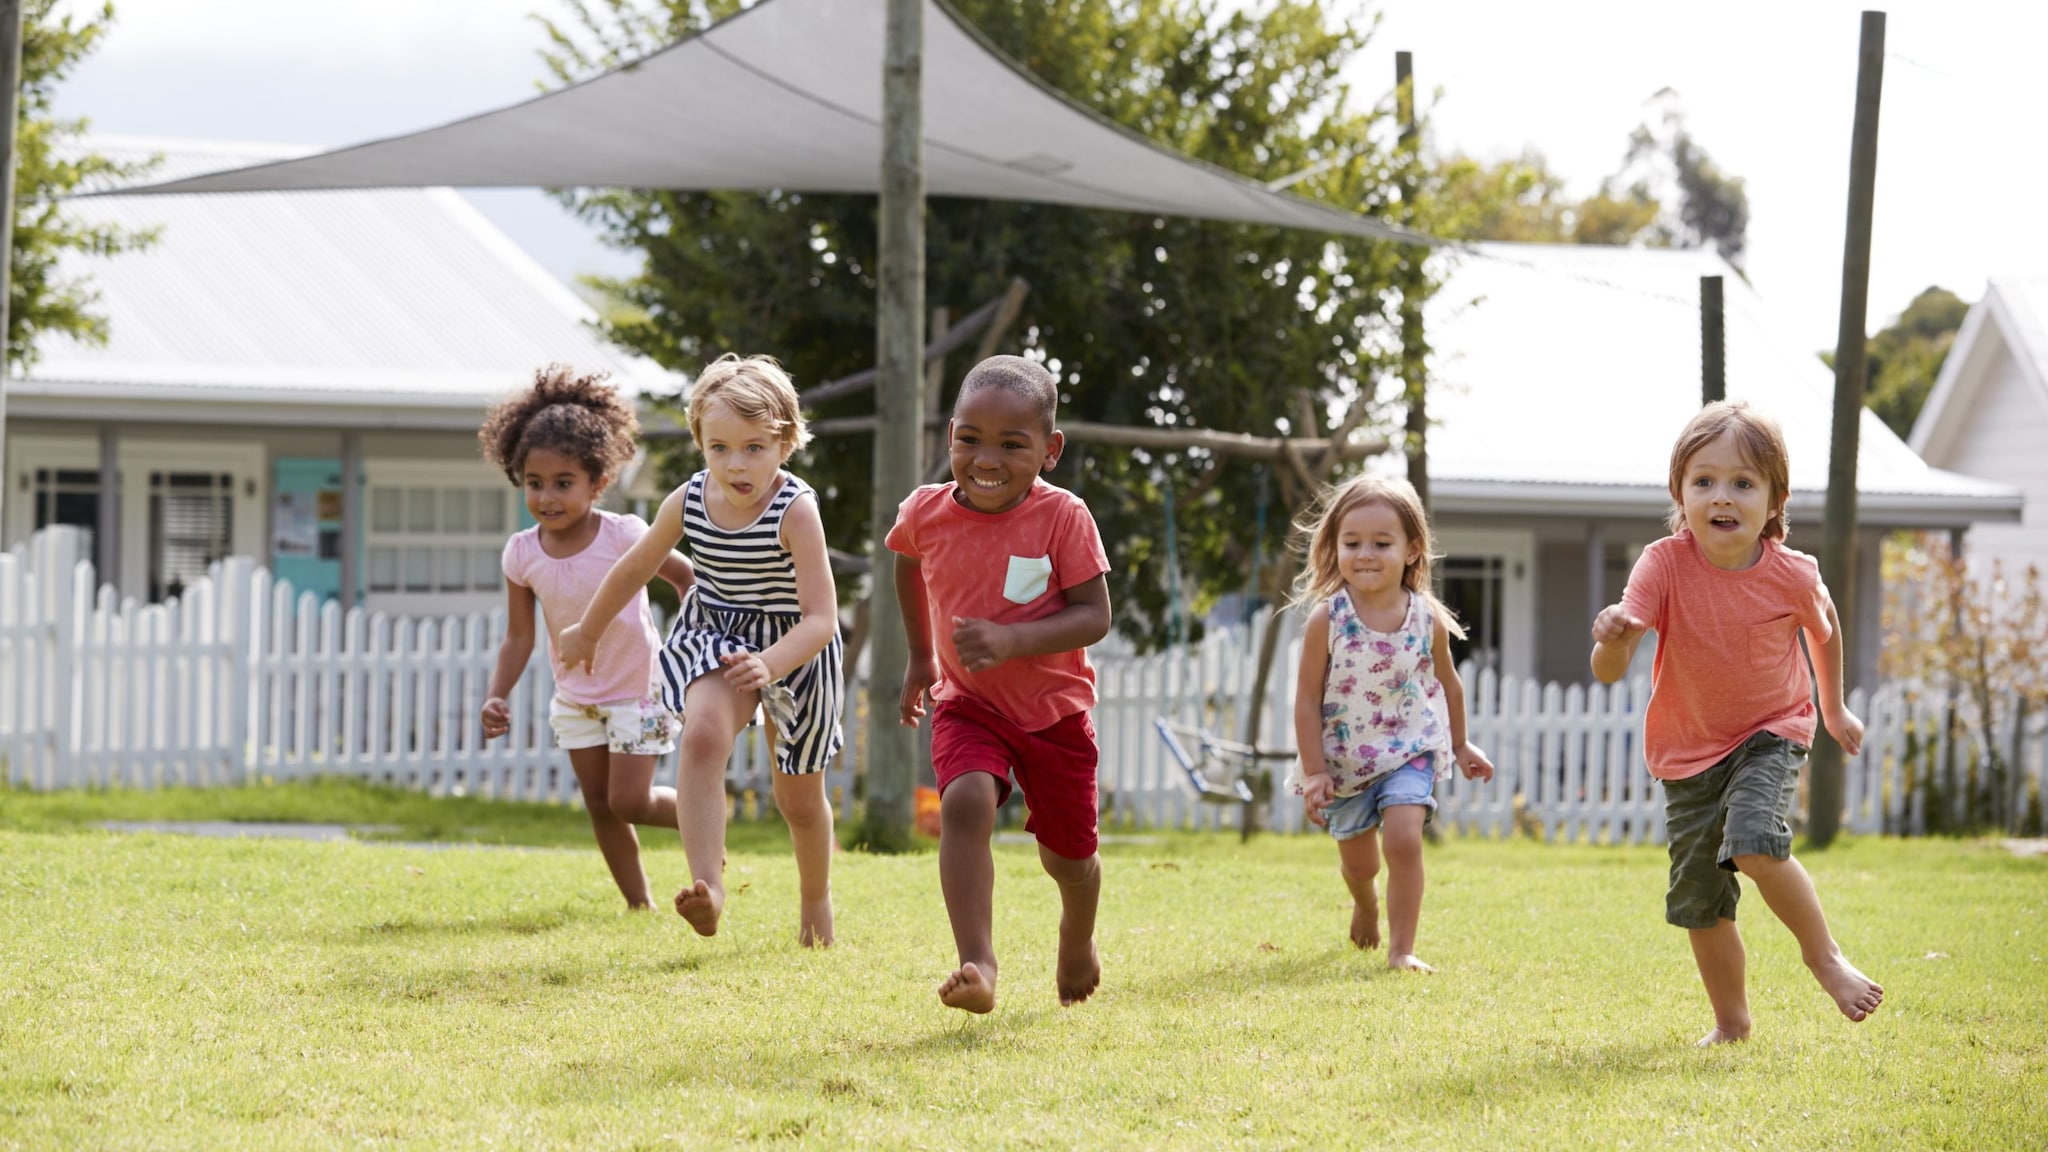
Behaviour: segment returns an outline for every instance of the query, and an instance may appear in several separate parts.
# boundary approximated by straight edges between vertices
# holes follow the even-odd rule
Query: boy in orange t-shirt
[[[1058,885],[1063,899],[1055,986],[1063,1006],[1087,999],[1101,979],[1092,935],[1101,886],[1097,841],[1097,745],[1089,713],[1096,700],[1094,675],[1084,650],[1109,632],[1108,559],[1092,517],[1081,499],[1040,479],[1058,462],[1064,438],[1056,429],[1057,381],[1043,365],[1015,356],[996,356],[977,364],[962,384],[948,432],[953,483],[922,486],[904,501],[886,543],[896,554],[896,588],[910,646],[901,699],[900,722],[915,727],[932,697],[933,762],[941,797],[940,876],[960,962],[937,989],[945,1005],[982,1014],[995,1007],[997,968],[992,941],[993,860],[990,847],[998,810],[1015,782],[1025,795],[1042,865]]]
[[[1884,990],[1847,962],[1830,933],[1811,879],[1791,853],[1789,814],[1815,725],[1814,686],[1797,634],[1805,633],[1826,728],[1851,755],[1860,747],[1864,724],[1844,705],[1842,683],[1843,644],[1837,612],[1812,558],[1783,546],[1790,473],[1785,445],[1776,423],[1739,402],[1715,402],[1690,421],[1671,452],[1672,535],[1646,548],[1631,574],[1622,602],[1602,610],[1593,625],[1592,671],[1605,684],[1624,676],[1643,632],[1659,633],[1643,742],[1651,773],[1664,784],[1670,861],[1667,921],[1686,929],[1716,1020],[1701,1045],[1740,1041],[1750,1034],[1744,948],[1735,921],[1739,872],[1751,879],[1767,904],[1799,941],[1805,963],[1845,1016],[1859,1022],[1880,1006]]]

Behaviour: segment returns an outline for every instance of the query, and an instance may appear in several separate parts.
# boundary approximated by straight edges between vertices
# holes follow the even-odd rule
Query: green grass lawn
[[[1682,933],[1661,924],[1662,851],[1453,840],[1432,848],[1420,953],[1442,969],[1433,976],[1394,974],[1344,942],[1348,911],[1331,844],[1315,838],[1179,837],[1106,849],[1102,990],[1085,1006],[1058,1008],[1051,980],[1057,897],[1028,846],[999,846],[998,923],[1003,1005],[982,1019],[942,1010],[932,992],[953,956],[932,856],[841,855],[835,872],[840,946],[819,953],[795,946],[795,871],[770,825],[735,835],[728,924],[716,940],[694,939],[674,916],[626,914],[575,812],[437,801],[330,785],[186,795],[0,796],[0,1148],[635,1147],[773,1143],[827,1147],[1676,1147],[2041,1149],[2048,1144],[2048,860],[2015,858],[1990,842],[1854,840],[1806,858],[1847,953],[1888,989],[1885,1008],[1862,1026],[1845,1022],[1802,969],[1790,938],[1753,897],[1745,900],[1755,1038],[1711,1052],[1689,1047],[1710,1021]],[[501,849],[117,835],[90,830],[96,819],[287,819],[440,827],[456,840],[566,845]],[[660,891],[682,882],[683,858],[657,833],[648,866]]]

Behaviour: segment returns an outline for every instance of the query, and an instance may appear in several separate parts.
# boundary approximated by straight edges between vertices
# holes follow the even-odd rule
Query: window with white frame
[[[372,593],[448,593],[498,590],[502,585],[500,558],[507,537],[514,526],[516,491],[505,484],[437,482],[424,478],[415,483],[372,482],[368,489],[366,539],[368,590]]]
[[[96,535],[99,518],[101,475],[98,470],[44,467],[36,467],[28,474],[32,479],[28,491],[33,513],[32,529],[39,530],[54,525],[67,525],[82,529],[86,535],[83,556],[96,556]]]
[[[206,575],[209,565],[230,555],[233,542],[234,476],[223,472],[151,470],[148,475],[149,588],[152,601],[180,595],[185,588]]]

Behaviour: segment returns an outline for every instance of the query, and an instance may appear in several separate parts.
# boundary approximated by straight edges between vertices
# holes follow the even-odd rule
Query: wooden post
[[[921,403],[924,300],[924,183],[922,163],[922,0],[888,0],[884,80],[884,145],[879,210],[876,424],[873,465],[870,654],[867,698],[865,811],[859,837],[869,848],[895,852],[909,847],[912,818],[915,743],[912,731],[897,724],[902,669],[908,660],[907,641],[897,605],[893,558],[885,543],[899,505],[919,482],[923,407]]]
[[[1886,14],[1867,10],[1862,16],[1838,338],[1835,361],[1834,403],[1828,488],[1825,501],[1821,574],[1835,600],[1839,621],[1856,620],[1857,460],[1866,371],[1867,302]],[[1839,832],[1844,794],[1844,753],[1822,726],[1816,732],[1811,764],[1808,834],[1813,847],[1826,847]],[[1854,664],[1845,656],[1842,674],[1845,693]]]
[[[341,539],[339,603],[344,612],[364,603],[364,586],[361,568],[365,550],[364,475],[361,433],[345,431],[341,438]]]
[[[1411,245],[1403,251],[1401,266],[1401,371],[1406,402],[1405,446],[1408,478],[1418,494],[1426,515],[1431,509],[1427,455],[1426,356],[1421,299],[1422,263],[1427,251]],[[1416,122],[1411,52],[1396,51],[1396,103],[1400,126],[1399,148],[1409,162],[1419,145]],[[1414,184],[1411,179],[1403,185],[1404,222],[1412,224]]]
[[[1700,277],[1702,396],[1703,406],[1724,399],[1726,394],[1725,353],[1724,279],[1718,275]]]
[[[0,268],[0,342],[8,330],[15,195],[15,146],[22,72],[23,5],[20,0],[0,0],[0,209]],[[10,369],[5,353],[0,351],[0,531],[4,531],[4,495],[12,487],[6,465],[6,392]]]

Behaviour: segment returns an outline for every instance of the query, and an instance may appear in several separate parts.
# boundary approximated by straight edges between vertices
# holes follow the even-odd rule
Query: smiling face
[[[1773,514],[1781,510],[1784,497],[1774,492],[1760,469],[1743,452],[1732,428],[1699,448],[1683,465],[1681,503],[1684,521],[1710,562],[1723,569],[1741,569],[1753,565],[1760,554],[1759,539]]]
[[[1383,502],[1372,501],[1350,509],[1338,523],[1336,544],[1338,572],[1358,603],[1386,607],[1401,590],[1405,572],[1420,556],[1420,545],[1406,534],[1397,511]]]
[[[949,427],[951,472],[957,485],[956,498],[969,507],[987,513],[1001,513],[1020,505],[1040,474],[1055,467],[1063,447],[1063,434],[1046,430],[1041,409],[1030,397],[1000,386],[980,386],[961,395]]]
[[[559,537],[574,536],[584,526],[592,507],[605,489],[605,482],[592,477],[583,461],[576,457],[536,446],[528,451],[521,469],[521,487],[526,506],[544,535]]]
[[[699,442],[710,476],[726,503],[738,513],[755,509],[774,494],[773,478],[791,453],[788,445],[764,426],[741,417],[722,403],[713,403],[702,414],[699,424]]]

